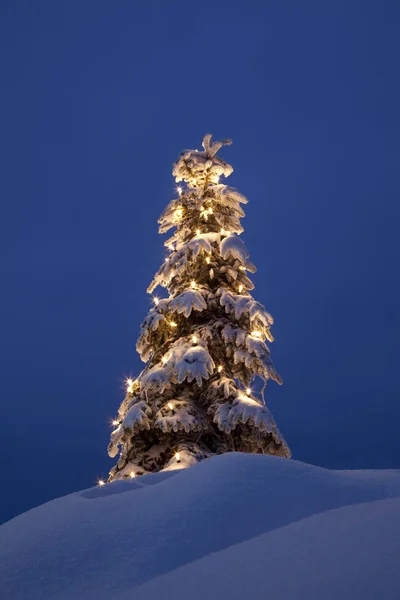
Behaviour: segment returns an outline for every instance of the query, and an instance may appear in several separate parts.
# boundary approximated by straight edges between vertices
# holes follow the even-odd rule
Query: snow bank
[[[144,476],[136,480],[117,482],[64,497],[27,512],[0,527],[0,597],[9,600],[124,599],[134,595],[135,599],[178,598],[241,598],[245,595],[257,600],[274,591],[280,591],[282,599],[298,599],[307,589],[307,597],[329,598],[333,589],[344,600],[358,598],[352,590],[366,589],[362,599],[381,597],[388,599],[400,598],[400,576],[391,570],[399,552],[399,501],[392,499],[400,496],[400,473],[396,471],[332,471],[277,457],[231,453],[209,459],[190,469]],[[344,582],[339,592],[339,579]]]
[[[201,559],[135,589],[134,600],[144,600],[167,597],[176,600],[220,600],[226,598],[230,600],[264,600],[268,598],[320,600],[398,600],[400,596],[400,498],[395,498],[343,507],[310,517]],[[133,597],[128,593],[123,600]],[[169,595],[164,596],[165,589]]]

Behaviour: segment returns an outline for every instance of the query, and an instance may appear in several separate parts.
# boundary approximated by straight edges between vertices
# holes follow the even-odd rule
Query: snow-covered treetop
[[[252,383],[257,377],[265,384],[270,379],[282,383],[272,363],[267,343],[274,340],[270,329],[274,321],[262,304],[254,300],[250,293],[254,286],[248,274],[256,271],[245,244],[239,236],[244,231],[240,221],[244,214],[242,206],[248,200],[235,189],[219,182],[220,178],[229,176],[234,169],[215,154],[221,147],[232,144],[230,140],[212,142],[210,134],[203,138],[203,151],[185,150],[174,164],[173,173],[178,184],[177,197],[171,200],[159,219],[159,232],[163,234],[172,229],[172,235],[165,243],[167,250],[164,260],[148,289],[150,294],[159,286],[166,289],[168,295],[161,299],[155,296],[153,306],[142,324],[137,349],[146,366],[135,382],[129,379],[126,396],[119,409],[118,427],[112,434],[109,450],[110,455],[116,456],[121,446],[121,455],[110,477],[127,477],[131,468],[136,474],[173,467],[177,461],[189,465],[205,457],[231,449],[291,456],[262,398],[253,393]]]

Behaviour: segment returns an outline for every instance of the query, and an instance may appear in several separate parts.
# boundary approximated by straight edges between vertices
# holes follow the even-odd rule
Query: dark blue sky
[[[0,466],[2,475],[0,521],[51,498],[94,484],[114,464],[106,455],[111,420],[122,398],[124,377],[143,368],[134,348],[140,324],[151,304],[145,290],[162,259],[163,239],[157,233],[157,218],[174,193],[171,165],[183,148],[199,146],[204,133],[233,138],[233,146],[222,153],[235,170],[228,182],[249,197],[243,237],[258,268],[255,295],[275,317],[273,356],[285,386],[269,385],[268,404],[297,459],[333,468],[400,467],[399,287],[399,185],[400,92],[398,79],[400,4],[396,1],[253,1],[216,0],[197,4],[180,1],[3,1],[0,6],[1,116],[1,343]]]

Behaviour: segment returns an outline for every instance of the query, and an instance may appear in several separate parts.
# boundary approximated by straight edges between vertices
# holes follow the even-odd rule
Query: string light
[[[170,327],[175,328],[177,327],[177,324],[174,322],[172,321],[169,323]]]
[[[210,258],[209,257],[205,257],[207,258],[205,259],[207,264],[210,264]]]
[[[153,297],[153,301],[156,306],[159,304],[159,298],[157,297]]]
[[[166,264],[169,260],[169,257],[166,257],[165,260]]]
[[[240,267],[239,265],[239,269],[243,271],[247,270],[246,269],[246,267],[245,267],[241,265]]]
[[[209,214],[213,214],[213,209],[210,207],[208,210]]]
[[[183,191],[182,189],[183,188],[179,186],[178,188],[177,186],[177,191],[179,195],[181,195]]]
[[[217,370],[219,373],[222,372],[223,368],[221,364],[220,366],[218,366]]]
[[[181,453],[177,452],[176,451],[175,455],[176,460],[179,464],[180,460],[180,454]]]
[[[167,361],[167,357],[164,355],[162,358],[162,362],[164,365]]]
[[[113,426],[117,426],[119,425],[119,421],[117,420],[113,420],[112,423]]]
[[[126,381],[127,388],[127,392],[129,393],[133,393],[133,383],[134,383],[132,379],[130,378],[129,377]]]
[[[254,330],[256,331],[252,331],[251,334],[252,336],[257,338],[261,338],[262,334],[261,331]]]
[[[201,233],[200,229],[196,229],[196,235],[200,235]]]
[[[172,411],[173,410],[173,406],[171,402],[168,403],[168,408]]]
[[[177,208],[179,209],[176,209],[174,214],[177,219],[178,219],[182,218],[183,212],[182,208]]]
[[[193,185],[196,186],[197,184],[197,180],[195,179],[193,179]]]
[[[193,343],[196,344],[197,344],[198,339],[196,335],[193,335],[192,340]]]
[[[102,480],[99,480],[98,483],[99,486],[104,486],[105,484],[106,483]]]
[[[131,478],[135,478],[135,472],[133,471],[131,471],[130,476]]]
[[[221,235],[225,235],[225,231],[222,227],[220,233]]]
[[[167,247],[172,251],[174,251],[174,247],[173,244],[171,244]]]
[[[241,283],[239,286],[239,292],[240,294],[243,290],[243,286]]]
[[[250,396],[252,391],[251,388],[247,388],[246,390],[246,394],[249,396]]]
[[[196,285],[196,283],[193,279],[191,282],[191,288],[194,289],[195,289]]]

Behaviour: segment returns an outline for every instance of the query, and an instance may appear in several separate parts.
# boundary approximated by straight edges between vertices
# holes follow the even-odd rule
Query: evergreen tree
[[[222,146],[231,144],[230,140],[212,143],[210,134],[203,139],[203,151],[189,150],[183,151],[172,169],[176,182],[184,182],[184,188],[177,187],[178,197],[170,202],[158,221],[161,235],[174,227],[173,236],[165,242],[167,253],[165,260],[148,289],[151,294],[157,286],[165,287],[169,295],[161,300],[154,296],[154,305],[142,324],[136,348],[146,365],[136,380],[127,379],[126,396],[120,407],[108,451],[111,458],[119,454],[117,463],[110,473],[110,480],[130,477],[160,470],[190,466],[205,458],[230,451],[261,453],[290,457],[290,452],[264,402],[264,389],[268,379],[282,383],[270,359],[270,352],[265,340],[274,341],[270,329],[273,319],[261,304],[254,300],[250,292],[254,286],[247,274],[256,270],[239,235],[244,231],[239,220],[245,215],[240,205],[247,203],[246,198],[233,188],[220,184],[218,179],[231,175],[233,168],[215,155]],[[258,395],[251,389],[257,379],[263,386]]]

